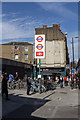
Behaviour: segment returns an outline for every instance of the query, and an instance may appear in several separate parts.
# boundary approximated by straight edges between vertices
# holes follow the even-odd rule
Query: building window
[[[15,54],[15,59],[18,59],[18,54]]]
[[[25,60],[28,60],[28,54],[25,54]]]
[[[25,47],[25,52],[27,52],[28,51],[28,47],[26,45]]]

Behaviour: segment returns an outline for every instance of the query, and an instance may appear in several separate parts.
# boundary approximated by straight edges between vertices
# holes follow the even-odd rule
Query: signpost
[[[41,75],[38,75],[38,78],[41,78]]]
[[[41,93],[41,85],[40,82],[41,84],[40,78],[41,80],[40,70],[40,66],[41,64],[40,59],[45,58],[45,35],[35,35],[35,58],[39,58],[39,64],[38,62],[39,68],[39,73],[38,77],[39,81],[39,93]]]
[[[35,35],[35,58],[40,58],[38,59],[42,58],[45,58],[45,35]]]
[[[41,65],[41,63],[38,63],[38,65]]]

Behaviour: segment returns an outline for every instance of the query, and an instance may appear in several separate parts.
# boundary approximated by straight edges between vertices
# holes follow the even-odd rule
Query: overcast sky
[[[60,27],[63,33],[67,32],[68,33],[67,38],[68,42],[68,46],[70,55],[71,60],[72,59],[71,52],[72,54],[71,47],[71,42],[72,37],[77,36],[78,36],[78,3],[76,2],[3,2],[2,5],[2,42],[20,41],[24,41],[33,42],[34,37],[35,33],[35,28],[42,27],[43,25],[52,26],[52,24],[60,24]],[[76,47],[75,52],[75,57],[77,60],[77,54],[78,50],[77,48],[79,47]],[[78,40],[74,38],[75,46],[78,46]],[[0,24],[1,26],[1,22]]]

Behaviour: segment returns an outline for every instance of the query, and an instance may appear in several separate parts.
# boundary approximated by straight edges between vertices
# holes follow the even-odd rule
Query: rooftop
[[[3,43],[2,45],[33,45],[31,43],[27,42],[11,42],[7,43]]]

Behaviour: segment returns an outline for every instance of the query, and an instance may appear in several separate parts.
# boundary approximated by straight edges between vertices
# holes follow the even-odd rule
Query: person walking
[[[19,80],[19,76],[17,71],[15,77],[15,81],[18,81]]]
[[[78,80],[78,87],[80,91],[80,75],[79,73]]]
[[[78,76],[76,76],[76,89],[78,86]]]
[[[64,80],[64,85],[67,86],[67,77],[65,75]]]
[[[12,88],[13,88],[13,86],[14,76],[11,74],[9,74],[9,86],[7,87]]]
[[[71,86],[71,75],[69,78],[69,86]]]
[[[76,90],[77,86],[77,80],[75,76],[74,78],[74,87]]]
[[[27,95],[31,95],[28,93],[30,92],[31,84],[30,77],[28,77],[27,80]]]
[[[67,75],[67,87],[68,85],[69,79]]]
[[[2,73],[2,97],[3,97],[4,92],[6,96],[6,100],[9,100],[8,95],[8,90],[7,83],[8,79],[6,71],[3,75]]]
[[[63,78],[60,74],[60,88],[63,88]]]
[[[71,89],[75,88],[74,87],[74,77],[72,75],[71,80]]]

